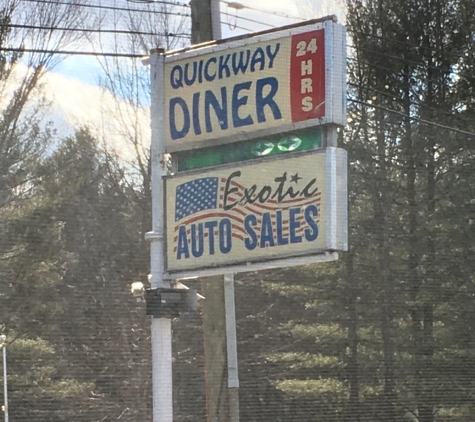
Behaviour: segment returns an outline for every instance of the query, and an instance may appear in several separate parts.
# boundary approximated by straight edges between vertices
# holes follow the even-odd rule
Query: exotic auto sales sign
[[[204,173],[180,174],[166,179],[167,271],[173,271],[230,265],[238,263],[317,253],[327,250],[346,250],[346,244],[346,188],[346,151],[335,148],[323,150],[276,159],[237,166],[217,168]]]
[[[328,123],[345,124],[345,28],[331,20],[327,20],[258,35],[209,46],[198,46],[179,53],[167,53],[165,61],[165,112],[167,153],[238,141],[268,134],[276,133]]]

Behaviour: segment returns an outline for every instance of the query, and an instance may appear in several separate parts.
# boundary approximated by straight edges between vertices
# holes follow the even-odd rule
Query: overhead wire
[[[118,11],[144,12],[158,14],[171,15],[185,17],[192,17],[189,14],[175,13],[163,11],[152,11],[148,10],[114,7],[110,6],[96,5],[77,3],[68,3],[68,5],[85,7],[98,8],[107,10]],[[101,32],[122,33],[122,31],[116,30],[97,30],[74,28],[68,29],[70,28],[40,27],[35,27],[26,25],[10,24],[10,27],[30,29],[59,30],[68,30],[88,32]],[[245,17],[237,17],[241,20],[267,26],[275,29],[275,25]],[[27,2],[39,3],[56,4],[66,4],[55,0],[21,0]],[[253,31],[252,29],[237,25],[235,25],[236,28],[251,32]],[[153,3],[159,3],[177,5],[183,5],[179,3],[153,1]],[[134,30],[134,33],[141,35],[160,35],[162,34],[146,33],[140,33]],[[191,37],[191,34],[172,34],[174,36]],[[221,12],[222,15],[229,17],[235,17],[235,16],[226,12]],[[223,24],[229,24],[226,22],[220,22]],[[128,31],[124,31],[125,33],[129,33]],[[163,34],[164,36],[170,34]]]
[[[417,106],[429,110],[436,112],[445,114],[450,115],[456,118],[462,118],[462,116],[454,115],[453,112],[445,110],[440,108],[434,107],[420,101],[410,100],[405,103],[411,106]],[[386,92],[382,91],[370,86],[366,85],[359,85],[351,82],[347,82],[347,85],[356,88],[362,88],[383,96],[389,99],[396,101],[395,95],[391,92]],[[469,120],[472,121],[472,119]]]
[[[235,24],[233,24],[233,28],[235,28],[250,32],[253,32],[253,30],[249,28],[243,27],[239,25]],[[220,23],[224,25],[230,25],[228,24],[230,23],[226,22],[221,21]]]
[[[369,49],[364,47],[356,47],[351,45],[347,45],[347,47],[356,49],[378,55],[383,56],[383,57],[400,61],[420,67],[424,67],[424,69],[431,69],[447,73],[454,73],[455,70],[442,68],[438,66],[430,65],[423,63],[414,61],[414,60],[401,57],[392,55],[378,51]]]
[[[93,56],[116,57],[142,58],[145,55],[123,53],[101,52],[67,51],[15,48],[10,48],[2,47],[1,51],[36,53],[70,55],[88,55]],[[379,105],[366,102],[350,97],[346,100],[370,107],[381,109],[391,113],[403,116],[412,120],[471,136],[475,136],[474,133],[420,118],[415,116],[408,116],[406,113]],[[432,68],[436,70],[448,73],[456,73],[451,69],[442,69],[436,66],[425,65],[406,58],[395,56],[361,47],[357,47],[352,44],[347,47],[357,50],[357,49],[423,67],[425,69]],[[52,30],[74,30],[87,32],[122,33],[129,33],[129,31],[111,30],[97,30],[76,28],[72,29],[69,28],[39,27],[11,24],[11,27]],[[149,10],[112,7],[99,5],[87,5],[80,3],[68,3],[68,5],[73,6],[95,7],[103,9],[118,11],[125,11],[150,12]],[[165,34],[146,32],[138,33],[138,35],[176,36],[186,38],[190,35],[187,34]],[[239,17],[239,19],[254,23],[273,27],[273,25],[245,17]],[[65,4],[58,1],[52,0],[21,0],[38,3]],[[245,8],[260,12],[278,15],[278,12],[275,13],[261,9],[245,6]],[[167,4],[177,6],[186,6],[183,4],[164,1],[155,1],[152,3]],[[152,11],[152,13],[167,14],[182,16],[189,16],[181,13],[177,14],[161,11]],[[374,35],[350,30],[349,32],[358,33],[365,36],[371,36],[377,38],[384,38]],[[456,118],[458,116],[444,110],[434,109],[436,111],[448,113]],[[251,32],[251,29],[235,25],[237,28]],[[234,16],[226,12],[220,12],[225,16]],[[221,0],[229,6],[234,3]],[[283,17],[298,19],[287,15],[280,15]],[[412,44],[399,41],[415,48]],[[412,105],[421,105],[423,104],[411,102]],[[374,91],[376,90],[371,87],[364,87]],[[411,76],[413,75],[400,73],[401,75]],[[380,66],[383,69],[389,70],[391,69]],[[360,87],[354,83],[353,86]],[[227,24],[225,21],[220,23]],[[348,59],[355,60],[353,57]]]
[[[50,4],[66,6],[71,7],[83,7],[99,9],[106,10],[119,11],[160,14],[176,16],[187,17],[191,17],[190,13],[173,12],[165,11],[156,11],[148,9],[144,9],[128,8],[108,6],[90,4],[82,3],[65,3],[60,1],[54,0],[22,0],[20,1],[27,2],[45,4]]]
[[[59,50],[37,49],[19,48],[1,47],[0,51],[12,52],[27,53],[49,54],[68,55],[88,56],[107,57],[113,57],[136,58],[143,58],[148,57],[148,55],[142,54],[118,53],[116,52],[94,52],[67,50]]]
[[[161,4],[174,6],[185,7],[190,7],[189,3],[180,2],[176,2],[163,0],[124,0],[127,2],[132,2],[142,4]]]
[[[384,65],[380,63],[376,63],[371,61],[367,58],[365,58],[365,64],[367,64],[374,68],[386,71],[392,71],[391,76],[398,76],[409,77],[413,78],[417,76],[419,78],[422,72],[418,74],[412,73],[408,73],[402,70],[395,72],[393,68]],[[459,74],[455,71],[450,72],[443,72],[449,74],[456,76],[461,79],[467,79],[467,76]],[[433,78],[425,77],[423,81],[427,83],[430,82],[438,82],[438,80]],[[347,62],[357,62],[357,59],[353,57],[347,57]],[[421,69],[423,66],[421,63],[420,65]],[[427,70],[427,67],[423,68]]]
[[[388,112],[410,118],[411,120],[441,128],[448,130],[471,136],[475,136],[475,133],[456,128],[413,116],[409,116],[405,113],[378,105],[367,103],[348,97],[347,100],[372,107],[382,109]],[[371,52],[390,58],[399,60],[418,66],[422,67],[425,69],[432,69],[447,73],[453,74],[457,73],[452,69],[445,69],[437,66],[425,65],[425,64],[416,62],[412,60],[391,55],[372,50],[367,49],[363,47],[359,47],[360,50]],[[439,112],[443,111],[444,113],[454,117],[455,118],[459,118],[462,116],[458,116],[448,111],[426,106],[425,107],[433,110]],[[246,6],[245,8],[258,11],[265,12],[265,11]],[[409,105],[417,105],[422,106],[423,104],[419,103],[419,104],[412,101]],[[348,44],[347,47],[356,49],[357,47]],[[222,0],[222,2],[229,5],[230,2],[227,2]],[[252,21],[252,20],[241,18],[239,19]],[[407,76],[414,76],[410,74],[403,74]],[[391,69],[382,67],[384,69],[389,70]],[[264,24],[261,22],[257,22],[255,23]],[[348,31],[352,33],[356,31]],[[369,34],[361,34],[365,36]],[[272,25],[267,24],[268,26]]]
[[[306,19],[304,18],[298,17],[294,17],[284,13],[272,11],[256,8],[252,6],[243,5],[242,3],[234,2],[229,2],[224,0],[220,0],[220,2],[226,4],[228,7],[233,8],[237,10],[247,9],[263,13],[270,14],[280,17],[284,17],[284,18],[300,20],[304,21]]]
[[[347,44],[347,48],[363,51],[376,54],[384,58],[388,58],[407,63],[417,68],[421,68],[424,70],[435,70],[439,72],[442,72],[448,75],[453,75],[459,79],[468,79],[468,77],[455,68],[446,68],[422,62],[417,62],[411,59],[403,57],[391,55],[375,50],[359,46],[351,45]],[[349,33],[372,37],[378,39],[383,39],[401,44],[412,49],[425,49],[431,51],[436,51],[435,48],[423,46],[386,37],[347,29]],[[371,62],[371,66],[384,70],[393,70],[392,68]],[[414,76],[414,74],[401,71],[397,73],[402,76]],[[448,57],[451,57],[459,59],[463,59],[460,54],[453,54]],[[425,78],[425,82],[436,82],[437,80],[429,78]],[[349,57],[348,60],[356,61],[356,59]],[[363,58],[368,62],[370,62],[369,58]]]
[[[469,79],[465,76],[455,69],[449,69],[431,65],[423,62],[416,62],[413,60],[402,57],[391,55],[359,46],[353,45],[347,45],[347,47],[357,50],[378,54],[383,57],[394,59],[411,64],[424,70],[431,69],[450,75],[454,75],[459,79]],[[409,101],[409,106],[417,106],[437,113],[441,113],[452,117],[456,120],[462,121],[467,123],[474,121],[471,118],[459,115],[447,110],[431,106],[413,99]],[[378,35],[365,33],[360,31],[348,30],[349,33],[366,36],[378,39],[382,39],[398,43],[411,48],[417,49],[421,48],[430,51],[438,51],[434,48],[418,45]],[[389,92],[384,92],[368,85],[363,86],[355,84],[348,83],[348,85],[358,88],[362,88],[390,97],[395,97]],[[430,122],[426,120],[421,119],[417,120],[427,124],[432,123],[438,127],[442,127],[446,129],[451,129],[467,134],[473,134],[470,132],[462,131],[459,129],[451,127],[434,122]],[[362,57],[366,62],[372,66],[383,70],[392,71],[394,76],[393,68],[372,62],[366,57]],[[403,113],[396,110],[388,109],[382,106],[368,103],[367,105],[371,107],[376,107],[388,110],[397,114]],[[418,77],[413,73],[408,73],[400,71],[395,74],[407,77]],[[422,83],[435,82],[441,82],[430,78],[424,78]],[[356,57],[350,57],[346,60],[356,62]],[[452,57],[460,58],[459,54]],[[411,117],[416,121],[417,117]],[[354,99],[347,99],[350,101],[354,101]],[[407,113],[402,114],[407,117]]]
[[[430,106],[426,104],[419,101],[410,100],[406,102],[406,105],[413,106],[423,107],[425,109],[449,115],[455,117],[462,117],[453,114],[453,112]],[[383,96],[389,99],[396,101],[394,94],[390,92],[386,92],[382,91],[370,86],[366,85],[359,85],[351,82],[347,82],[347,85],[356,88],[362,88]]]
[[[128,8],[96,4],[84,3],[80,1],[66,3],[56,0],[22,0],[20,1],[38,4],[48,4],[65,6],[70,7],[79,7],[92,8],[114,12],[146,13],[160,15],[170,15],[185,18],[190,17],[190,13],[185,13],[162,10],[154,10],[149,7],[145,9],[126,7]],[[71,27],[30,25],[14,23],[7,25],[12,28],[31,30],[58,31],[66,31],[115,35],[130,34],[131,30],[113,29],[100,29]],[[60,55],[83,55],[111,57],[142,57],[144,56],[131,53],[106,52],[102,53],[94,51],[60,50],[26,48],[15,48],[1,48],[2,51],[53,54],[57,51]],[[191,39],[191,34],[180,32],[174,33],[172,32],[166,33],[138,31],[133,31],[134,34],[141,36],[153,36],[174,37],[186,39]],[[184,7],[190,8],[184,3],[168,1],[154,1],[153,3]]]
[[[408,41],[404,41],[386,36],[374,34],[371,34],[366,32],[354,30],[350,28],[347,28],[347,33],[361,35],[371,38],[388,41],[394,43],[413,48],[435,52],[437,51],[437,47],[427,46],[419,44],[417,45]],[[453,57],[461,57],[455,53]],[[446,43],[445,47],[449,46]]]
[[[367,106],[373,108],[377,108],[390,113],[399,115],[408,119],[429,125],[450,131],[459,133],[473,137],[475,137],[475,132],[471,132],[456,128],[452,126],[449,126],[438,123],[418,117],[409,115],[406,113],[379,105],[359,100],[352,98],[347,98],[347,100],[355,103]]]
[[[228,17],[237,18],[244,21],[258,24],[267,26],[273,28],[275,28],[275,25],[267,23],[253,19],[244,17],[238,17],[235,15],[229,14],[231,13],[221,11],[220,14]]]
[[[100,29],[78,28],[60,27],[50,26],[52,27],[42,26],[29,25],[11,24],[8,23],[4,25],[5,27],[23,29],[45,30],[50,31],[70,31],[75,32],[98,33],[123,34],[129,34],[132,32],[129,30],[107,29]],[[182,38],[190,38],[192,34],[182,33],[159,33],[149,32],[135,31],[134,29],[133,34],[136,35],[165,36],[170,36]]]

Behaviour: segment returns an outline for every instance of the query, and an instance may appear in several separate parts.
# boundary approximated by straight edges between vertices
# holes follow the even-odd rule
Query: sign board
[[[234,39],[216,44],[196,46],[179,53],[166,53],[164,78],[165,88],[165,128],[166,149],[169,153],[235,142],[330,123],[344,125],[346,121],[345,77],[346,73],[345,46],[345,27],[331,20],[321,20],[301,25],[254,35],[243,39]]]
[[[223,267],[240,263],[252,263],[298,256],[319,254],[325,251],[347,250],[347,151],[337,148],[328,148],[265,160],[219,167],[203,172],[182,173],[165,179],[166,240],[166,268],[168,272],[215,267]]]

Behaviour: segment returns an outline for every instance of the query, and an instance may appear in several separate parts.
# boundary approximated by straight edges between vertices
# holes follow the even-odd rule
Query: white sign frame
[[[253,166],[258,167],[260,163],[279,162],[283,164],[288,160],[300,157],[312,158],[319,154],[324,154],[325,170],[325,202],[323,208],[325,213],[324,224],[325,239],[322,247],[316,249],[310,245],[305,251],[296,253],[289,249],[284,248],[280,253],[274,256],[260,255],[257,249],[256,255],[249,259],[234,258],[212,264],[207,263],[203,265],[195,262],[181,267],[170,267],[168,256],[172,251],[173,246],[170,241],[175,234],[171,232],[173,224],[168,221],[166,235],[167,243],[166,250],[165,279],[177,279],[218,274],[226,274],[232,272],[255,271],[264,269],[306,264],[321,261],[333,260],[338,258],[337,251],[346,251],[348,247],[348,240],[347,223],[348,219],[347,202],[347,154],[345,150],[338,148],[332,147],[313,151],[275,157],[271,160],[258,160],[244,163],[222,166],[214,168],[215,171],[232,171],[237,166],[243,169]],[[165,178],[165,196],[164,207],[167,213],[176,212],[176,201],[176,193],[166,185],[174,186],[183,181],[186,182],[202,175],[200,171],[189,171]]]
[[[173,51],[165,53],[165,70],[164,74],[165,98],[164,104],[165,110],[165,135],[166,152],[171,153],[231,143],[328,124],[333,124],[342,126],[346,124],[346,27],[336,22],[336,17],[333,16],[275,30],[257,33],[247,37],[239,37],[197,45],[183,50]],[[205,129],[199,128],[202,132],[197,135],[192,133],[192,128],[181,139],[172,139],[171,132],[172,120],[170,115],[175,116],[175,108],[171,106],[170,102],[174,93],[182,92],[189,96],[192,89],[199,88],[183,86],[183,90],[175,86],[176,92],[172,88],[173,83],[172,72],[177,63],[184,63],[188,60],[194,60],[214,54],[225,53],[246,47],[258,46],[263,43],[279,41],[320,29],[324,30],[325,98],[325,113],[322,117],[293,122],[285,119],[270,127],[260,128],[259,123],[236,130],[219,130],[215,132],[205,133]],[[185,105],[190,109],[192,124],[194,117],[192,104]],[[290,110],[290,98],[287,103],[282,105]],[[287,71],[287,83],[290,84],[290,76]],[[228,84],[232,84],[233,78],[229,78]],[[197,109],[202,113],[200,102]],[[204,126],[202,117],[200,126]],[[268,73],[275,74],[274,69]],[[180,125],[173,123],[174,128]],[[243,76],[238,74],[235,79]]]

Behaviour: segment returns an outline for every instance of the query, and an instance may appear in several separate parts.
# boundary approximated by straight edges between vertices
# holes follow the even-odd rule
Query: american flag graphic
[[[274,227],[276,226],[276,214],[278,210],[285,211],[291,208],[301,207],[302,211],[307,205],[314,204],[320,209],[321,192],[317,189],[311,197],[298,197],[285,199],[280,203],[274,199],[268,199],[264,204],[259,202],[238,204],[231,209],[223,211],[226,178],[210,177],[196,179],[179,185],[176,189],[174,240],[174,251],[176,252],[177,233],[180,226],[187,226],[186,234],[190,234],[192,224],[223,218],[229,218],[232,223],[232,236],[242,241],[248,234],[244,227],[244,218],[250,214],[254,214],[257,218],[256,232],[259,233],[263,213],[269,213]],[[230,186],[238,189],[228,196],[226,200],[228,204],[238,201],[244,197],[245,186],[233,180]],[[300,223],[300,227],[296,230],[296,234],[302,234],[308,225],[305,220],[303,211],[296,218]],[[289,219],[282,220],[282,235],[286,236],[289,232]],[[318,224],[318,216],[313,220]],[[209,233],[205,232],[203,236],[207,237]],[[189,235],[188,243],[192,242]],[[293,185],[295,191],[298,187]]]
[[[188,216],[204,210],[216,209],[218,205],[218,200],[217,196],[218,188],[218,177],[208,177],[198,179],[179,185],[176,190],[176,199],[175,222]]]

